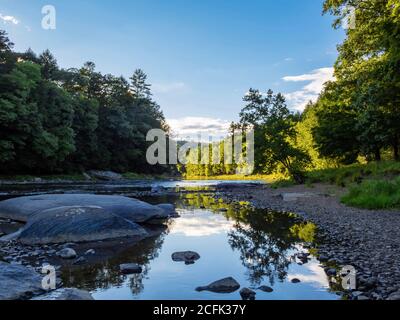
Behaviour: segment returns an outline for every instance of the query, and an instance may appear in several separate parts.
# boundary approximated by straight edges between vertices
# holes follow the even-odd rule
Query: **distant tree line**
[[[168,169],[160,166],[149,166],[146,161],[146,152],[148,145],[146,138],[147,131],[154,128],[169,130],[158,104],[153,100],[146,74],[140,69],[136,70],[129,80],[109,74],[102,74],[96,70],[94,62],[87,62],[81,68],[61,69],[53,55],[47,50],[38,56],[30,50],[24,53],[13,52],[13,44],[4,31],[0,30],[0,174],[29,173],[48,173],[77,172],[89,169],[107,169],[122,172],[130,171],[135,172],[158,173]]]
[[[349,18],[349,6],[354,7],[356,27],[347,30],[347,36],[344,42],[338,46],[339,55],[334,67],[335,80],[327,83],[317,102],[310,102],[301,114],[291,112],[287,106],[284,97],[271,91],[264,93],[251,88],[243,99],[246,104],[240,114],[240,122],[232,125],[232,129],[239,130],[255,129],[255,173],[282,173],[291,177],[298,182],[303,182],[306,170],[351,164],[360,161],[380,161],[382,158],[400,160],[400,0],[325,0],[323,9],[323,13],[330,13],[337,17],[333,27],[338,28],[342,25],[343,19]],[[198,164],[185,166],[180,170],[189,175],[234,174],[235,165],[209,165]]]

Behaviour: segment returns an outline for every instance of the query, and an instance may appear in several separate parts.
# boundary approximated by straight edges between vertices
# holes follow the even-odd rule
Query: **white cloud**
[[[8,15],[4,15],[0,13],[0,20],[3,20],[4,24],[9,23],[16,25],[20,24],[19,23],[19,20],[13,16]]]
[[[233,226],[233,222],[228,220],[222,215],[211,214],[208,212],[200,212],[195,215],[189,214],[182,214],[180,218],[175,220],[173,227],[171,230],[171,234],[182,234],[188,237],[204,237],[218,234],[222,233],[226,233],[231,230]]]
[[[290,57],[288,57],[284,59],[284,61],[289,62],[294,61],[294,59]]]
[[[201,141],[208,141],[209,136],[210,137],[217,139],[221,138],[226,136],[231,122],[224,120],[215,118],[203,117],[183,117],[185,118],[171,119],[166,119],[171,128],[174,135],[181,139],[193,139],[198,140],[198,136],[201,135]]]
[[[300,111],[304,110],[304,108],[309,101],[316,101],[326,82],[329,81],[333,81],[334,79],[333,73],[335,68],[329,67],[314,70],[310,73],[296,76],[286,76],[282,79],[287,82],[309,82],[300,90],[289,93],[284,94],[290,106],[294,109]]]
[[[186,88],[186,87],[185,83],[181,82],[174,82],[170,83],[166,83],[162,84],[160,83],[156,83],[152,85],[152,91],[155,93],[168,93],[180,91]]]

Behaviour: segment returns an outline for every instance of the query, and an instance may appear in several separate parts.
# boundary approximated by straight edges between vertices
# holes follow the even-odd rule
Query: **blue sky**
[[[331,78],[332,67],[336,57],[336,45],[343,41],[344,31],[331,28],[332,17],[322,15],[322,0],[114,0],[0,0],[0,28],[5,29],[16,45],[16,50],[23,51],[30,47],[37,53],[49,48],[56,56],[61,67],[80,67],[86,60],[94,61],[101,72],[129,77],[135,68],[144,69],[153,85],[154,95],[174,129],[182,133],[189,133],[196,125],[199,131],[213,129],[221,131],[230,121],[237,120],[238,114],[243,105],[242,98],[250,87],[265,91],[270,88],[285,94],[289,105],[294,109],[301,110],[307,100],[315,99],[324,81]],[[41,29],[42,7],[49,4],[56,8],[57,18],[57,30]]]

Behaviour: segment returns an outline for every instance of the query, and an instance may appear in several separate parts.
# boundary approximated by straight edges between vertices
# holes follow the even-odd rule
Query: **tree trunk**
[[[397,140],[395,141],[394,142],[392,146],[393,148],[393,157],[395,161],[399,161],[400,160],[399,151],[399,145]]]
[[[381,154],[380,149],[376,149],[375,152],[375,161],[381,161]]]

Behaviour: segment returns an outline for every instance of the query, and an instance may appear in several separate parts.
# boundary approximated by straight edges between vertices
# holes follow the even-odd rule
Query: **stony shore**
[[[221,198],[226,202],[243,201],[248,201],[256,208],[297,213],[318,226],[319,232],[318,237],[321,243],[318,247],[318,253],[321,262],[326,262],[339,268],[348,265],[354,266],[357,272],[357,289],[347,293],[350,299],[367,300],[400,300],[400,211],[378,211],[364,210],[347,207],[340,203],[340,196],[345,190],[333,186],[323,185],[314,185],[313,187],[297,186],[279,189],[272,189],[264,184],[250,188],[246,187],[223,188],[217,192],[216,197]]]

